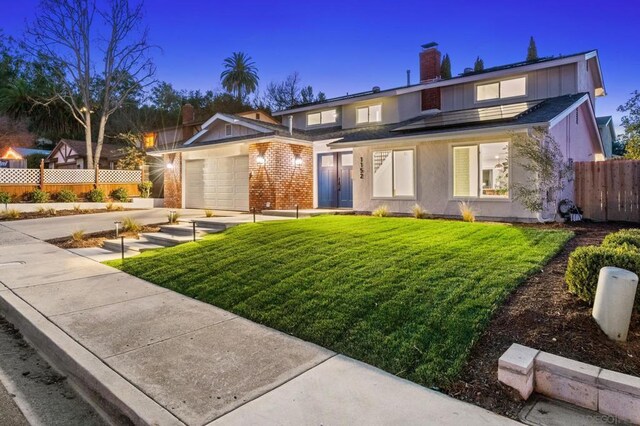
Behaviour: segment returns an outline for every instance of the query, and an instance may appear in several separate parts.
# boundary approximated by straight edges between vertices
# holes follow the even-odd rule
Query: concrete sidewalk
[[[364,364],[239,317],[233,314],[115,270],[0,225],[0,312],[16,325],[45,355],[49,361],[67,375],[113,419],[123,415],[137,424],[185,424],[189,425],[222,424],[277,424],[281,425],[320,424],[465,424],[484,425],[515,424],[511,420],[401,379]]]

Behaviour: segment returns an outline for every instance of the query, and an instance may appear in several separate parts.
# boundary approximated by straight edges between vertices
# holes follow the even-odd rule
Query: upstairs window
[[[357,124],[368,123],[373,123],[382,121],[381,113],[382,105],[374,105],[370,106],[357,108],[356,113],[356,120]]]
[[[517,78],[484,84],[478,84],[476,87],[476,101],[483,101],[516,97],[522,96],[526,96],[526,76]]]
[[[230,124],[225,124],[225,136],[232,136],[232,125]]]
[[[337,119],[337,109],[332,109],[330,110],[326,110],[324,111],[311,113],[307,114],[307,126],[312,126],[326,124],[336,123]]]

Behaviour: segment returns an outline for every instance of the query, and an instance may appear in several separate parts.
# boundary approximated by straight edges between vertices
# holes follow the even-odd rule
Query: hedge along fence
[[[124,188],[130,196],[140,196],[138,186],[145,179],[141,170],[112,170],[62,169],[41,169],[0,169],[0,192],[7,192],[15,199],[24,198],[26,194],[38,189],[54,194],[64,190],[73,191],[78,197],[82,197],[91,190],[98,188],[103,190],[106,194],[110,194],[114,189]]]

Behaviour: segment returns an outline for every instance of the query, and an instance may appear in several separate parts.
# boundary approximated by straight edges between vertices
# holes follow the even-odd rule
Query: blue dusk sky
[[[575,1],[541,0],[526,2],[504,1],[326,1],[318,2],[283,0],[261,1],[147,0],[145,22],[149,28],[151,41],[163,49],[156,54],[157,78],[171,83],[178,89],[220,90],[219,78],[223,59],[235,51],[244,51],[253,58],[259,70],[261,87],[274,80],[281,80],[294,71],[298,71],[303,81],[331,97],[368,90],[375,86],[387,88],[406,84],[406,69],[411,69],[412,83],[417,82],[419,45],[433,41],[438,42],[442,53],[450,54],[454,76],[472,65],[478,54],[488,67],[524,60],[530,35],[534,35],[540,56],[567,54],[598,48],[608,97],[597,99],[597,115],[613,115],[618,127],[621,115],[615,109],[628,99],[632,90],[640,90],[640,48],[637,28],[640,4],[630,0],[591,0]],[[1,0],[0,28],[7,35],[21,37],[26,22],[33,18],[39,0]]]

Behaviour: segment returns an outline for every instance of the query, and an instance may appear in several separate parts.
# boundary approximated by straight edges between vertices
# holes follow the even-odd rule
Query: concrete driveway
[[[2,226],[42,240],[47,240],[66,237],[78,230],[84,230],[87,234],[115,229],[114,221],[121,221],[125,217],[129,217],[145,225],[150,224],[167,223],[170,209],[162,208],[153,208],[155,209],[110,212],[80,215],[9,221],[0,222]],[[204,210],[178,209],[181,219],[204,218]]]

